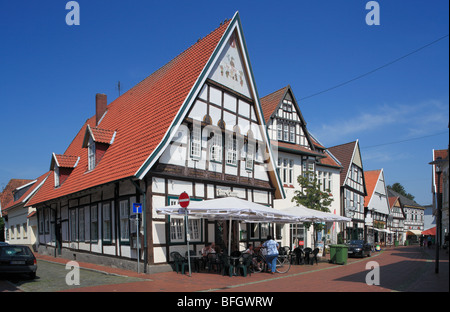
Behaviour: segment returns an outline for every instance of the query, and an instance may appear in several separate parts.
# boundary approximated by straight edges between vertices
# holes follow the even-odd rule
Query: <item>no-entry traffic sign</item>
[[[178,200],[179,203],[182,208],[187,208],[190,202],[190,198],[188,194],[185,192],[184,192],[180,194]]]

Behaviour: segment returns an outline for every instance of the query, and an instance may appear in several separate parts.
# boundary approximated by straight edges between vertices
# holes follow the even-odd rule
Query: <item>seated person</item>
[[[202,256],[206,257],[210,250],[211,243],[207,243],[206,242],[205,247],[202,248],[201,252]]]
[[[253,256],[252,258],[253,266],[257,269],[255,270],[261,271],[260,262],[256,256],[256,254],[252,244],[249,244],[247,249],[242,253],[245,254],[251,254]]]

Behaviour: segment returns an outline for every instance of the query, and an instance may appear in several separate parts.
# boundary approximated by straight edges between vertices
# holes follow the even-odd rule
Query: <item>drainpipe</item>
[[[143,195],[142,206],[143,221],[144,235],[144,273],[147,273],[148,258],[147,245],[147,238],[146,217],[146,192],[140,188],[140,184],[136,183],[132,178],[131,181],[139,192]],[[139,240],[139,233],[137,233],[137,237]]]

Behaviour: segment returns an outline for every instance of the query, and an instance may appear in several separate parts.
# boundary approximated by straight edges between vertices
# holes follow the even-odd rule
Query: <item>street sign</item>
[[[142,213],[142,204],[140,203],[133,203],[133,213]]]
[[[187,245],[187,249],[188,257],[187,255],[188,260],[189,276],[191,276],[191,272],[190,253],[190,246],[189,248],[190,236],[188,226],[188,212],[187,208],[189,204],[190,200],[189,196],[186,192],[182,192],[179,196],[178,200],[179,204],[182,208],[179,209],[179,213],[183,211],[184,209],[185,217],[185,227],[187,230],[187,241],[186,239]]]
[[[183,208],[187,208],[190,202],[190,200],[189,196],[186,192],[182,192],[184,193],[181,193],[178,200],[181,207]]]

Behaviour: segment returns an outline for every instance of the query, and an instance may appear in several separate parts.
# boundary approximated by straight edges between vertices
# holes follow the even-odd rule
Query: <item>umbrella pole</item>
[[[230,217],[229,229],[228,244],[228,255],[231,256],[231,237],[232,229],[231,231],[232,227],[232,218]]]

